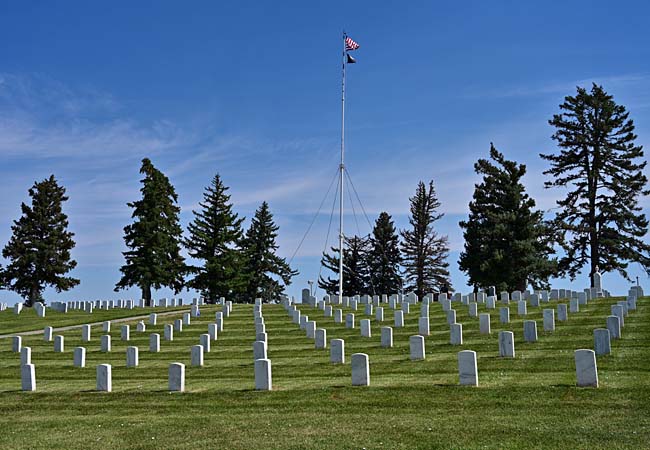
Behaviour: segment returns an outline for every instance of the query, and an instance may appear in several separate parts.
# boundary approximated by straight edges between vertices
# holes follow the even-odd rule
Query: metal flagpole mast
[[[340,186],[339,211],[339,291],[338,289],[339,299],[342,299],[343,289],[343,248],[344,244],[343,223],[343,200],[344,162],[344,158],[345,142],[344,138],[345,132],[345,85],[346,63],[346,33],[343,31],[342,71],[342,118],[341,137],[340,160],[340,177],[339,182]]]

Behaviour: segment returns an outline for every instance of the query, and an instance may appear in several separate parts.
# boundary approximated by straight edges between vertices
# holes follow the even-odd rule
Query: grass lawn
[[[478,319],[468,317],[467,307],[454,302],[458,322],[464,325],[464,346],[449,346],[449,330],[439,303],[431,305],[431,335],[426,338],[427,360],[410,362],[408,337],[417,333],[418,304],[405,319],[405,328],[394,328],[394,349],[380,348],[379,325],[372,318],[373,338],[361,338],[358,321],[364,317],[362,308],[357,312],[357,328],[352,330],[323,317],[323,311],[303,305],[300,309],[328,332],[328,339],[345,338],[346,365],[329,364],[329,349],[318,351],[281,306],[264,305],[263,309],[269,341],[269,357],[272,361],[274,392],[254,392],[252,347],[255,331],[251,305],[236,305],[201,369],[189,366],[190,348],[213,320],[216,307],[202,307],[202,316],[170,342],[161,339],[161,353],[148,353],[149,333],[162,333],[163,325],[177,317],[167,316],[141,334],[132,327],[130,343],[120,341],[119,325],[112,328],[113,352],[99,353],[100,326],[93,327],[85,369],[72,367],[72,348],[81,345],[81,330],[65,331],[66,353],[53,353],[53,342],[44,342],[41,335],[23,337],[23,345],[32,347],[32,362],[36,365],[37,393],[20,392],[20,356],[11,352],[11,339],[0,339],[0,448],[85,449],[89,448],[300,449],[557,448],[650,448],[650,298],[643,298],[626,319],[622,340],[612,340],[612,355],[598,358],[600,389],[575,388],[574,349],[593,348],[593,329],[603,327],[612,303],[619,299],[598,299],[569,317],[569,322],[557,322],[554,334],[542,331],[542,308],[529,307],[528,319],[538,320],[539,341],[523,343],[523,325],[515,304],[510,304],[511,324],[499,324],[498,309],[492,311],[492,335],[480,335]],[[467,348],[478,353],[479,388],[458,386],[457,352]],[[351,388],[350,355],[356,352],[369,353],[371,386]],[[167,372],[170,361],[186,363],[186,393],[167,393]],[[113,393],[95,393],[95,365],[103,363],[113,364]],[[497,335],[500,330],[515,331],[516,359],[499,359]],[[126,369],[125,349],[129,344],[140,347],[140,367]],[[385,325],[392,325],[392,311],[385,307]]]

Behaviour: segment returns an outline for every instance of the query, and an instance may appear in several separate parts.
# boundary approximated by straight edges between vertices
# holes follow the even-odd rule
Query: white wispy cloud
[[[536,85],[526,85],[514,86],[510,85],[502,88],[495,88],[486,90],[473,87],[468,87],[464,95],[471,98],[507,98],[520,97],[543,96],[554,94],[572,94],[575,90],[576,86],[580,86],[588,88],[594,83],[604,85],[606,89],[611,88],[622,88],[634,86],[647,86],[650,82],[650,74],[644,73],[633,73],[628,74],[597,76],[593,76],[581,79],[573,80],[565,80],[553,81]]]

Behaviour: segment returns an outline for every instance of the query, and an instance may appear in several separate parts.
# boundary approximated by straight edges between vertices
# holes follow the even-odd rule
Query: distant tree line
[[[567,276],[573,279],[586,267],[592,283],[594,273],[616,271],[627,279],[629,265],[635,263],[650,272],[650,245],[645,240],[649,223],[638,201],[649,193],[643,147],[636,144],[635,126],[627,110],[600,86],[593,84],[590,90],[578,86],[576,95],[566,97],[549,123],[555,130],[552,137],[560,150],[539,156],[548,163],[546,188],[562,189],[554,216],[548,219],[526,192],[523,182],[527,166],[508,159],[492,145],[487,159],[480,158],[473,168],[482,178],[474,190],[467,219],[460,222],[465,242],[458,264],[475,290],[493,285],[499,290],[517,290],[548,287],[550,278]],[[115,291],[136,286],[149,304],[153,289],[167,287],[177,293],[186,287],[198,290],[211,303],[222,297],[235,301],[251,301],[258,296],[267,300],[279,296],[297,273],[276,253],[278,228],[265,201],[257,209],[247,231],[242,230],[243,219],[233,212],[228,190],[217,173],[207,188],[184,237],[179,217],[178,197],[168,178],[146,158],[142,162],[141,198],[128,204],[132,211],[132,222],[124,228],[125,260]],[[343,258],[344,274],[343,295],[392,293],[410,290],[420,295],[451,290],[448,258],[450,249],[448,239],[437,232],[434,225],[444,216],[432,181],[419,183],[410,202],[409,227],[398,231],[389,213],[380,213],[369,236],[346,236]],[[13,290],[24,298],[27,306],[43,301],[43,290],[49,286],[61,293],[79,284],[79,280],[66,275],[77,266],[70,254],[75,245],[62,205],[68,198],[53,175],[28,189],[32,205],[21,204],[22,216],[12,224],[12,236],[1,252],[8,264],[0,269],[0,288]],[[336,276],[319,276],[319,287],[330,293],[338,293],[338,248],[322,255],[322,265]],[[188,264],[180,252],[185,248],[197,265]]]
[[[418,184],[415,195],[410,199],[410,228],[398,232],[390,215],[386,212],[382,212],[377,219],[371,234],[363,237],[355,236],[346,238],[343,257],[343,295],[369,294],[374,295],[398,293],[403,290],[416,292],[420,296],[433,291],[447,291],[451,289],[448,258],[449,248],[447,236],[438,236],[433,224],[444,215],[438,212],[440,205],[432,180],[427,186],[422,181]],[[330,294],[337,294],[339,287],[339,250],[333,247],[330,254],[323,254],[322,263],[324,267],[335,273],[335,277],[320,277],[319,286]]]
[[[124,239],[127,249],[124,253],[125,262],[120,269],[122,275],[115,287],[115,291],[134,286],[138,287],[147,304],[151,304],[152,290],[167,287],[178,293],[185,287],[198,290],[208,302],[216,302],[220,297],[239,302],[251,302],[254,298],[273,299],[279,296],[297,273],[291,269],[285,260],[276,255],[278,228],[267,203],[263,202],[256,211],[248,229],[244,232],[242,228],[243,219],[233,212],[228,190],[217,173],[205,191],[188,229],[188,236],[184,237],[179,218],[178,196],[168,178],[145,157],[140,170],[142,176],[141,198],[127,204],[132,210],[132,222],[124,228]],[[46,286],[52,286],[59,292],[67,290],[79,284],[79,280],[64,275],[77,265],[69,253],[74,246],[73,233],[67,231],[67,217],[62,211],[62,205],[68,198],[63,187],[52,177],[36,184],[29,190],[32,206],[22,205],[23,215],[12,226],[13,236],[2,252],[11,263],[0,271],[0,280],[3,286],[20,294],[29,306],[36,302],[44,302],[42,294]],[[183,247],[198,264],[190,265],[180,253]]]

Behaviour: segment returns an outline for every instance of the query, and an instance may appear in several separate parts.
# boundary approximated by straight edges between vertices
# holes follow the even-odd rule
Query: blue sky
[[[0,177],[4,191],[0,203],[0,244],[9,240],[11,221],[20,216],[19,206],[33,182],[54,173],[68,191],[67,213],[78,244],[73,254],[79,264],[75,272],[82,285],[63,295],[47,291],[47,299],[139,297],[137,292],[113,293],[122,259],[122,229],[131,219],[126,203],[138,197],[140,160],[147,156],[170,177],[180,197],[184,225],[213,175],[219,172],[230,187],[237,212],[249,218],[261,202],[267,199],[280,227],[280,254],[291,256],[315,212],[337,166],[340,125],[340,36],[343,28],[361,45],[348,77],[347,167],[371,220],[384,210],[392,214],[399,228],[407,226],[408,200],[419,180],[434,179],[445,213],[438,230],[450,236],[452,281],[455,287],[466,292],[465,277],[458,271],[457,258],[463,244],[458,222],[464,218],[477,176],[472,172],[474,160],[487,155],[491,141],[508,157],[528,164],[527,187],[542,209],[550,211],[563,192],[543,190],[544,164],[537,155],[554,149],[548,122],[565,95],[573,94],[576,86],[598,82],[632,113],[641,145],[650,145],[650,37],[646,23],[650,8],[645,2],[529,2],[352,2],[344,4],[329,2],[26,2],[0,3]],[[325,244],[330,205],[324,209],[293,262],[301,272],[288,292],[294,295],[318,274],[319,256]],[[605,275],[604,285],[620,293],[628,286],[618,275]],[[348,209],[346,232],[356,233],[356,224]],[[18,297],[3,290],[0,297],[13,303]],[[360,232],[368,233],[368,224],[359,218]],[[572,285],[579,288],[587,282],[583,278]],[[643,275],[639,267],[633,267],[632,275]],[[641,200],[647,213],[650,200]]]

